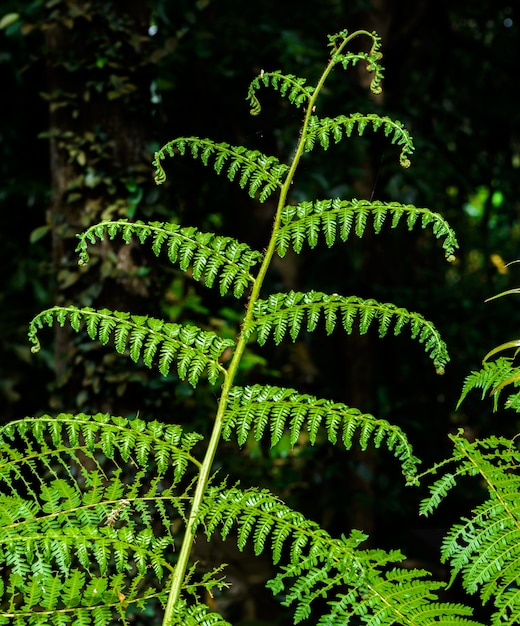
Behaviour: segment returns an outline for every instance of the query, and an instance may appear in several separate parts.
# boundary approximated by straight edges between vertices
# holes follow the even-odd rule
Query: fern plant
[[[445,345],[434,325],[420,314],[386,302],[318,292],[265,293],[266,277],[275,255],[316,246],[322,240],[327,246],[363,235],[370,224],[377,234],[384,224],[429,227],[451,261],[457,246],[455,235],[444,219],[427,208],[362,200],[326,199],[290,204],[290,191],[300,162],[311,150],[323,150],[353,133],[381,130],[398,149],[401,166],[408,167],[414,144],[404,125],[389,118],[359,113],[323,119],[318,113],[318,98],[333,69],[364,63],[373,76],[371,90],[380,93],[383,72],[379,38],[375,33],[343,31],[329,37],[329,59],[316,85],[307,85],[306,79],[277,72],[261,72],[249,86],[248,97],[252,114],[260,114],[260,89],[272,88],[304,113],[295,151],[287,164],[261,152],[197,137],[175,138],[156,153],[154,163],[157,184],[167,179],[163,163],[167,157],[190,156],[235,181],[260,203],[274,196],[276,205],[271,234],[262,252],[231,238],[169,223],[113,221],[97,224],[78,236],[79,263],[88,264],[88,247],[105,237],[138,240],[158,255],[165,250],[169,260],[207,286],[243,300],[244,313],[235,341],[200,328],[106,309],[53,307],[34,317],[28,333],[35,352],[40,348],[39,332],[44,326],[67,325],[116,350],[166,375],[172,368],[194,387],[206,376],[220,398],[208,440],[179,427],[106,415],[65,415],[28,418],[11,423],[0,431],[0,516],[0,555],[4,566],[0,586],[0,624],[104,625],[129,622],[131,614],[157,601],[164,607],[163,625],[223,626],[228,623],[201,600],[201,589],[210,593],[224,584],[220,567],[197,576],[192,554],[196,533],[234,537],[240,550],[249,542],[257,554],[267,551],[280,571],[268,584],[284,605],[293,607],[295,624],[310,617],[321,626],[361,623],[384,625],[476,624],[468,607],[441,601],[437,595],[445,583],[430,580],[428,572],[399,566],[405,557],[399,552],[363,548],[364,534],[358,530],[336,539],[268,491],[222,482],[214,474],[214,463],[222,440],[269,439],[274,446],[287,430],[293,445],[304,431],[312,445],[321,430],[332,444],[385,446],[398,459],[406,481],[417,482],[417,461],[406,435],[399,427],[341,403],[300,393],[297,389],[266,385],[238,386],[237,374],[248,344],[293,339],[322,325],[329,334],[339,325],[347,334],[376,328],[380,336],[405,332],[422,345],[437,372],[442,373],[449,358]],[[370,52],[351,52],[348,45],[358,36],[370,40]],[[176,528],[183,526],[181,547],[175,548]]]
[[[478,477],[483,493],[482,501],[450,528],[443,540],[441,550],[441,562],[449,564],[451,573],[450,585],[459,576],[465,590],[470,594],[478,594],[483,604],[491,604],[491,622],[494,626],[520,623],[520,491],[520,454],[517,437],[492,436],[470,442],[462,429],[457,433],[450,435],[454,450],[450,457],[439,462],[416,479],[417,484],[426,477],[436,477],[429,487],[429,495],[421,502],[420,511],[422,515],[431,515],[466,477]],[[458,403],[458,407],[470,392],[479,389],[483,398],[488,394],[493,397],[493,407],[495,411],[501,406],[520,413],[520,393],[514,390],[520,382],[520,369],[515,362],[516,352],[520,344],[519,340],[511,340],[493,348],[484,357],[481,369],[466,377]],[[491,297],[488,301],[518,293],[516,287]],[[500,405],[501,394],[507,386],[514,389]],[[515,353],[511,357],[501,356],[492,361],[495,356],[514,349]]]
[[[459,405],[471,390],[479,387],[482,391],[482,397],[489,393],[493,398],[495,411],[498,406],[499,398],[503,390],[508,386],[517,387],[520,382],[520,368],[515,362],[520,346],[520,339],[514,339],[503,343],[489,351],[484,357],[482,367],[479,371],[472,372],[465,381]],[[520,411],[520,392],[514,392],[508,396],[504,406]],[[520,293],[520,288],[512,288],[489,298],[487,302],[506,296],[514,295]],[[500,356],[496,360],[492,360],[496,355],[510,352],[510,356]]]
[[[495,436],[469,442],[462,431],[450,436],[454,445],[453,455],[430,469],[427,474],[443,473],[430,487],[430,495],[421,502],[421,514],[428,515],[438,508],[451,490],[462,482],[463,477],[478,477],[486,490],[486,497],[482,503],[474,507],[470,514],[452,526],[443,540],[441,554],[442,562],[450,564],[451,582],[459,575],[466,591],[471,594],[479,593],[483,604],[493,603],[492,624],[517,624],[520,619],[520,478],[518,474],[520,456],[517,441]]]

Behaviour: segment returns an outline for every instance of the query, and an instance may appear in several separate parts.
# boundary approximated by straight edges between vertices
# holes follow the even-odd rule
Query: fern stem
[[[301,158],[304,152],[309,122],[314,112],[317,99],[328,76],[338,61],[338,57],[353,38],[360,35],[366,35],[373,39],[374,35],[366,31],[356,31],[345,38],[334,50],[329,61],[309,99],[297,146],[284,181],[280,191],[270,239],[251,290],[241,328],[231,362],[226,373],[212,431],[199,474],[185,533],[172,579],[169,595],[163,620],[163,626],[173,626],[175,607],[180,598],[181,588],[189,565],[189,561],[195,537],[195,531],[198,520],[200,507],[205,495],[214,461],[220,440],[230,392],[248,340],[247,330],[253,318],[254,306],[258,299],[267,273],[276,250],[277,234],[280,228],[282,211],[286,204],[288,194]]]

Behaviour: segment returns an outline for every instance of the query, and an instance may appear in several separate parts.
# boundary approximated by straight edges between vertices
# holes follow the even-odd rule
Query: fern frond
[[[290,291],[291,292],[272,294],[267,300],[259,300],[255,303],[253,319],[245,330],[248,334],[257,333],[258,344],[263,345],[271,336],[277,344],[288,334],[294,341],[302,330],[311,332],[315,330],[319,322],[323,320],[327,334],[332,334],[339,317],[345,331],[350,334],[357,323],[360,333],[366,333],[374,322],[377,326],[380,338],[387,335],[392,325],[394,335],[398,335],[405,326],[409,326],[411,337],[423,344],[425,351],[434,363],[437,373],[442,374],[449,358],[445,344],[433,324],[417,313],[410,312],[406,309],[391,304],[362,299],[354,296],[348,297],[312,291],[306,293]]]
[[[76,250],[79,254],[79,265],[85,265],[89,260],[87,249],[89,242],[93,244],[107,236],[112,239],[119,235],[127,244],[134,236],[142,243],[149,240],[156,257],[165,248],[170,262],[178,264],[183,271],[191,267],[194,280],[201,280],[207,287],[211,287],[218,278],[220,292],[223,297],[230,291],[239,298],[255,279],[249,271],[262,260],[262,254],[230,237],[219,236],[212,233],[202,232],[193,227],[182,227],[175,223],[147,222],[138,221],[131,223],[124,219],[116,221],[104,221],[92,226],[78,236],[79,242]]]
[[[174,570],[170,558],[173,544],[172,519],[185,515],[190,468],[197,469],[201,464],[192,456],[192,448],[200,437],[184,433],[179,426],[99,415],[63,415],[28,418],[10,423],[0,429],[0,560],[7,567],[0,602],[0,616],[12,615],[9,623],[40,624],[68,623],[89,624],[110,623],[115,614],[124,616],[127,607],[153,597],[164,597],[164,578]],[[64,622],[54,622],[54,614],[62,616]],[[156,470],[152,478],[148,472],[151,465]]]
[[[304,428],[308,434],[311,444],[315,444],[320,426],[324,428],[330,442],[335,443],[340,437],[346,449],[350,449],[355,438],[359,440],[359,444],[364,451],[371,442],[378,448],[383,444],[390,450],[401,463],[403,472],[408,480],[412,480],[415,475],[418,461],[404,432],[398,427],[343,404],[300,393],[293,389],[270,386],[255,385],[248,387],[232,387],[229,397],[229,401],[224,418],[223,437],[229,440],[234,433],[242,446],[251,432],[257,441],[263,438],[266,428],[271,432],[271,447],[278,443],[287,428],[290,432],[290,441],[294,446]]]
[[[514,617],[520,615],[520,595],[517,591],[520,585],[520,478],[518,474],[520,457],[515,441],[499,437],[491,437],[470,442],[461,434],[450,436],[454,443],[454,452],[449,460],[454,469],[447,470],[445,475],[457,476],[457,483],[461,476],[477,476],[487,489],[487,499],[472,510],[470,516],[453,525],[445,537],[442,546],[442,561],[450,564],[452,581],[460,574],[465,588],[469,593],[479,593],[484,604],[492,599],[496,609],[493,619],[494,624],[516,624]],[[430,497],[423,502],[422,509],[429,512],[438,506],[441,499],[435,494],[437,481],[430,489]],[[454,481],[448,478],[450,484]]]
[[[295,252],[300,253],[306,243],[312,248],[318,244],[321,236],[329,248],[339,239],[345,243],[352,233],[359,237],[364,236],[368,220],[372,222],[374,233],[379,234],[385,223],[390,223],[391,228],[396,228],[403,219],[410,231],[418,222],[423,229],[430,225],[436,238],[441,239],[446,258],[450,262],[455,259],[454,254],[459,245],[454,232],[442,216],[428,209],[391,202],[387,203],[378,201],[356,200],[346,201],[338,198],[305,202],[284,207],[281,214],[281,227],[278,232],[276,241],[277,253],[283,257],[290,246]]]
[[[331,138],[337,144],[345,135],[349,138],[356,129],[359,136],[368,128],[375,131],[382,128],[386,137],[390,137],[391,143],[401,147],[400,158],[401,167],[407,168],[411,165],[408,156],[412,154],[414,150],[412,138],[401,122],[388,117],[375,114],[367,114],[355,113],[348,116],[340,115],[334,118],[311,116],[306,136],[305,151],[312,151],[317,141],[325,151],[330,145]]]
[[[494,361],[488,361],[484,362],[480,370],[471,372],[465,379],[461,395],[456,406],[458,408],[471,390],[478,389],[482,390],[481,396],[483,400],[488,393],[493,397],[494,409],[497,410],[501,389],[510,382],[516,385],[520,382],[520,367],[515,367],[511,358],[501,357]],[[517,406],[515,403],[512,408]]]
[[[251,108],[250,113],[253,115],[258,115],[262,109],[256,93],[261,87],[270,87],[279,92],[282,96],[287,97],[289,101],[297,107],[304,107],[309,101],[314,92],[314,88],[306,85],[306,79],[290,74],[284,74],[280,71],[264,72],[263,70],[249,85],[247,96],[247,100],[250,104]]]
[[[73,330],[77,332],[84,326],[90,338],[105,344],[112,340],[117,351],[121,354],[127,352],[135,363],[141,358],[148,367],[156,365],[163,376],[167,375],[173,362],[181,379],[185,379],[195,387],[201,375],[206,372],[210,382],[214,383],[225,370],[218,361],[225,350],[234,346],[233,341],[221,338],[209,331],[204,331],[194,326],[169,323],[147,316],[141,316],[104,309],[97,311],[90,308],[62,307],[56,306],[40,313],[32,320],[29,326],[28,336],[33,345],[32,351],[37,352],[40,348],[37,332],[46,325],[51,326],[56,322],[63,326],[68,322]]]
[[[295,605],[294,624],[309,617],[316,600],[325,598],[329,600],[331,611],[319,619],[319,625],[336,625],[350,623],[350,618],[362,619],[363,623],[384,625],[427,626],[455,624],[477,626],[476,622],[466,619],[471,613],[471,609],[465,606],[438,602],[436,593],[445,583],[425,580],[427,573],[421,570],[386,569],[404,558],[399,551],[363,550],[359,546],[367,536],[354,530],[349,537],[334,539],[318,525],[288,507],[266,490],[211,487],[202,508],[200,520],[208,537],[218,530],[225,539],[232,531],[241,550],[250,541],[257,555],[266,549],[271,549],[273,562],[277,563],[287,555],[289,562],[268,585],[274,593],[284,597],[283,605]]]
[[[263,202],[275,191],[281,187],[284,176],[288,170],[288,166],[280,163],[276,157],[266,155],[258,151],[249,150],[242,146],[232,146],[226,143],[216,143],[209,139],[203,139],[196,137],[185,137],[172,140],[155,153],[153,164],[155,168],[155,181],[161,185],[167,178],[161,163],[167,156],[173,157],[176,153],[182,155],[187,154],[207,165],[212,161],[214,169],[219,174],[225,170],[228,179],[232,181],[238,176],[238,181],[241,188],[246,188],[250,196]]]

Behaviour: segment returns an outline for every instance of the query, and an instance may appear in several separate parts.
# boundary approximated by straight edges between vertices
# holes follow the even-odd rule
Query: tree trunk
[[[52,193],[47,219],[52,231],[52,255],[55,275],[57,303],[135,311],[148,294],[147,285],[138,273],[140,260],[133,246],[121,247],[110,241],[95,247],[90,265],[80,271],[75,252],[77,234],[90,225],[108,217],[132,217],[135,209],[132,193],[150,177],[150,157],[145,154],[146,139],[150,132],[149,117],[150,104],[149,17],[147,4],[137,1],[122,4],[114,2],[93,2],[86,5],[79,1],[55,4],[40,26],[45,38],[49,116],[50,168]],[[53,406],[62,410],[87,410],[92,389],[99,395],[103,386],[103,350],[86,350],[78,337],[65,327],[56,329],[55,355],[59,394],[53,398]],[[114,410],[114,394],[103,393],[103,411]]]

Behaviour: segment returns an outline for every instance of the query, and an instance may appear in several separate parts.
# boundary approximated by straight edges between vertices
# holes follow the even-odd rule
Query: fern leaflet
[[[221,338],[209,331],[204,331],[194,326],[169,323],[147,316],[141,316],[104,309],[97,311],[91,308],[61,307],[57,306],[39,313],[30,323],[28,335],[33,344],[32,351],[35,352],[41,349],[37,334],[44,325],[52,326],[55,321],[62,326],[68,321],[73,330],[78,332],[84,324],[90,339],[97,339],[103,344],[107,344],[112,337],[116,351],[121,354],[127,351],[135,363],[141,358],[149,368],[156,364],[163,377],[168,375],[172,362],[176,361],[177,372],[181,379],[185,379],[195,387],[201,375],[206,371],[210,382],[214,383],[225,371],[219,360],[225,350],[234,346],[234,342]]]
[[[392,304],[378,302],[371,299],[362,299],[354,296],[345,297],[335,294],[329,295],[319,292],[292,292],[272,294],[265,300],[259,300],[255,303],[253,319],[246,331],[249,335],[256,331],[258,343],[262,345],[271,337],[279,344],[288,333],[293,342],[303,329],[310,333],[316,329],[319,322],[323,320],[327,334],[333,333],[339,316],[345,332],[351,333],[356,322],[360,333],[366,333],[371,325],[376,321],[380,338],[387,335],[392,324],[394,335],[398,335],[405,326],[409,326],[412,338],[423,344],[426,352],[434,363],[437,373],[442,374],[449,358],[445,344],[433,324],[417,313],[413,313],[405,309]]]
[[[105,221],[90,227],[78,236],[79,242],[76,250],[79,254],[79,265],[85,265],[89,260],[87,249],[89,244],[103,239],[107,234],[112,240],[119,234],[127,244],[134,235],[141,243],[151,239],[151,248],[157,257],[165,247],[170,261],[178,264],[184,272],[191,267],[193,279],[203,281],[207,287],[212,287],[216,279],[219,279],[219,287],[222,297],[232,290],[235,297],[241,297],[254,280],[250,270],[262,260],[262,254],[231,238],[200,231],[193,227],[184,227],[171,223],[152,222],[146,223],[139,221],[131,223],[124,219],[116,221]]]
[[[160,162],[168,155],[172,157],[177,153],[183,155],[188,152],[193,158],[201,160],[204,165],[208,165],[213,158],[213,166],[218,175],[225,170],[229,180],[233,181],[239,175],[238,181],[241,188],[247,188],[249,195],[263,202],[275,191],[281,187],[283,178],[288,170],[288,166],[280,163],[276,157],[263,154],[258,151],[251,151],[242,146],[231,146],[226,143],[216,143],[209,139],[203,139],[195,137],[186,137],[172,140],[155,153],[153,164],[155,168],[155,179],[158,184],[162,184],[166,179],[166,175]]]
[[[480,370],[471,372],[465,379],[461,395],[458,401],[457,408],[463,401],[469,392],[478,388],[482,390],[482,399],[488,394],[492,395],[494,404],[494,410],[498,409],[498,402],[501,389],[510,382],[519,383],[517,377],[520,373],[520,368],[512,366],[512,359],[505,357],[501,357],[494,361],[486,361]],[[514,397],[512,396],[509,403],[511,403]]]
[[[431,224],[433,233],[437,239],[441,239],[447,260],[451,262],[455,259],[454,254],[458,246],[455,234],[447,222],[438,214],[427,209],[396,203],[386,203],[377,201],[355,200],[347,201],[338,198],[305,202],[284,207],[281,214],[281,227],[277,234],[276,244],[278,254],[283,257],[290,246],[299,254],[306,242],[312,249],[319,243],[320,234],[329,248],[338,240],[346,242],[352,232],[360,238],[364,235],[369,217],[372,222],[375,234],[379,234],[388,221],[393,229],[404,219],[410,231],[418,222],[423,229]]]
[[[263,86],[267,87],[269,86],[280,92],[281,95],[287,97],[291,103],[298,107],[302,107],[308,104],[309,100],[313,94],[315,88],[306,86],[306,80],[291,74],[284,75],[280,71],[266,72],[261,72],[250,84],[247,95],[247,99],[251,106],[251,115],[258,115],[261,110],[260,103],[255,93]]]
[[[295,389],[257,385],[250,387],[232,387],[224,420],[223,437],[228,441],[235,432],[239,444],[243,446],[250,432],[258,442],[262,439],[267,428],[271,431],[271,446],[276,445],[280,440],[285,429],[289,429],[291,445],[295,444],[305,426],[311,444],[315,444],[320,426],[325,428],[329,441],[336,443],[339,435],[345,447],[349,450],[357,434],[361,448],[365,451],[371,440],[377,448],[384,442],[387,448],[401,461],[404,475],[411,481],[415,475],[418,460],[413,454],[412,448],[403,431],[398,427],[340,403],[317,398],[306,394],[299,394]]]
[[[386,137],[391,137],[391,144],[396,144],[401,147],[400,158],[401,167],[407,168],[411,165],[408,156],[412,154],[414,150],[412,138],[401,122],[374,114],[367,114],[355,113],[348,116],[341,115],[334,118],[320,118],[316,116],[312,116],[309,121],[308,131],[306,137],[305,149],[308,153],[313,149],[317,141],[326,150],[330,145],[331,138],[337,143],[342,140],[344,134],[349,138],[356,129],[360,137],[368,127],[375,131],[382,128]]]

